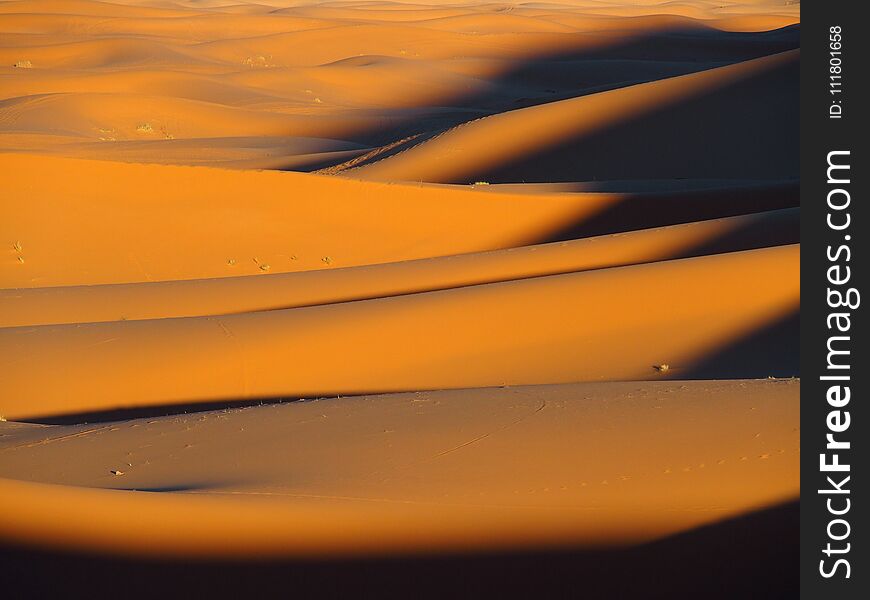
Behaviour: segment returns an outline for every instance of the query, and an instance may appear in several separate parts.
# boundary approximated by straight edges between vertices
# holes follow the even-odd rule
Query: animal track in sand
[[[259,270],[265,272],[270,270],[271,266],[267,263],[261,263],[258,258],[254,257],[252,259],[253,261],[257,266]]]
[[[271,63],[272,55],[265,56],[263,55],[259,55],[255,56],[250,56],[245,58],[242,62],[245,65],[249,67],[269,67],[276,66]]]

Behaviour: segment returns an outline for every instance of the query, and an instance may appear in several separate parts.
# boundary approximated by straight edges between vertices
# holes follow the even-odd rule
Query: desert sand
[[[797,491],[798,414],[796,381],[768,382],[661,382],[552,385],[411,393],[331,399],[91,425],[17,425],[3,437],[2,512],[18,515],[4,535],[127,552],[220,554],[385,552],[486,547],[505,543],[619,544],[643,542],[730,514],[790,499]],[[102,513],[98,523],[87,517],[96,505]],[[163,490],[189,493],[148,493]]]
[[[791,540],[791,512],[800,495],[797,318],[800,306],[798,152],[799,2],[760,0],[457,2],[145,0],[3,0],[0,11],[0,546],[23,572],[46,557],[81,574],[118,557],[136,564],[297,564],[487,557],[516,552],[583,552],[584,578],[630,568],[651,582],[660,557],[687,555],[742,566],[722,548],[766,548],[761,531]],[[694,571],[724,598],[758,574],[745,566]],[[561,555],[544,562],[581,572]],[[772,596],[797,575],[786,570]]]

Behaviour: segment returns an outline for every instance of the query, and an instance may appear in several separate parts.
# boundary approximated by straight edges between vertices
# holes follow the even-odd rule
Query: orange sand
[[[762,378],[798,375],[794,337],[800,301],[797,118],[799,4],[769,0],[608,2],[571,0],[524,4],[372,2],[304,3],[280,0],[235,4],[218,0],[13,0],[0,2],[0,543],[6,546],[177,558],[372,556],[515,550],[519,548],[635,546],[798,498],[799,381]],[[315,397],[323,399],[214,411],[215,405]]]
[[[39,481],[31,484],[0,478],[0,509],[5,537],[31,542],[130,553],[252,556],[271,555],[371,554],[547,545],[620,545],[637,543],[792,497],[798,490],[798,382],[721,382],[584,384],[420,393],[335,399],[88,426],[9,426],[0,446],[0,476]],[[183,493],[148,493],[140,490],[178,489]]]

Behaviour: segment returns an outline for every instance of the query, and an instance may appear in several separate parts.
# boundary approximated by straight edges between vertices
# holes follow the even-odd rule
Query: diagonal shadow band
[[[428,99],[427,105],[413,109],[366,109],[359,112],[367,124],[350,128],[342,135],[344,139],[386,150],[373,153],[369,160],[356,159],[349,165],[335,169],[344,162],[327,159],[302,166],[289,165],[285,170],[314,171],[324,169],[331,171],[360,166],[421,143],[439,133],[468,121],[503,112],[705,70],[795,49],[800,46],[800,26],[793,25],[771,31],[753,32],[720,31],[695,22],[681,21],[644,31],[628,31],[612,39],[593,33],[565,34],[558,48],[539,50],[535,53],[498,59],[502,64],[495,74],[483,78],[485,84]],[[413,138],[395,148],[389,147],[407,138]]]

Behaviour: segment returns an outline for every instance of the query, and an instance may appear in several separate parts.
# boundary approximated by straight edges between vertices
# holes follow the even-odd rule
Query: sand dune
[[[415,134],[434,134],[477,117],[742,61],[798,47],[794,8],[782,7],[782,14],[732,16],[713,3],[636,5],[636,16],[626,17],[625,6],[613,8],[594,2],[576,5],[467,6],[351,5],[249,6],[243,11],[197,3],[144,6],[84,1],[43,3],[25,0],[2,3],[4,42],[0,49],[0,92],[7,100],[0,108],[0,149],[22,149],[20,134],[27,133],[26,147],[66,155],[116,158],[113,145],[83,148],[77,144],[86,140],[109,142],[261,135],[315,136],[378,146]],[[303,151],[283,151],[284,168],[318,168],[318,162],[344,163],[343,157],[323,157],[325,161],[291,160]],[[153,144],[130,156],[129,160],[166,162]],[[249,160],[242,138],[237,153],[216,156],[214,162]],[[59,147],[53,135],[64,135],[73,143]],[[257,165],[276,168],[283,163],[268,160]],[[401,115],[399,108],[413,109],[413,114]]]
[[[0,285],[9,288],[158,281],[275,273],[382,263],[511,247],[560,239],[569,234],[579,237],[797,206],[798,198],[794,186],[767,186],[713,191],[641,194],[609,193],[567,194],[480,193],[480,188],[410,187],[289,173],[244,172],[151,165],[135,165],[20,155],[0,154],[0,165],[10,174],[0,182],[3,209],[7,217],[0,225],[0,235],[9,241],[0,268]],[[50,169],[56,177],[42,178],[43,169]],[[143,182],[132,190],[127,182]],[[66,199],[59,207],[56,198]]]
[[[718,252],[725,252],[797,242],[799,237],[799,209],[783,209],[758,214],[712,220],[608,236],[495,251],[357,267],[291,273],[267,277],[253,276],[129,284],[48,287],[0,290],[0,327],[217,315],[320,305],[409,294],[648,262]]]
[[[505,583],[506,553],[562,551],[592,591],[638,576],[655,597],[679,597],[657,567],[669,563],[714,578],[717,597],[745,597],[732,586],[742,580],[728,555],[796,536],[781,515],[799,499],[799,379],[798,360],[800,229],[798,162],[799,3],[769,0],[612,2],[576,0],[513,3],[267,0],[1,0],[0,13],[0,555],[33,570],[66,563],[84,581],[94,569],[126,574],[117,559],[152,571],[112,586],[114,595],[192,564],[241,575],[237,562],[300,574],[313,561],[363,560],[369,568],[405,559],[479,558]],[[797,579],[787,572],[777,576],[765,575],[774,593]]]
[[[798,55],[795,51],[698,73],[495,115],[468,123],[396,155],[349,171],[350,176],[386,180],[408,180],[466,184],[477,180],[505,182],[613,178],[616,173],[630,174],[639,178],[694,176],[714,178],[728,172],[736,177],[797,176],[797,109],[785,111],[777,97],[796,94]],[[624,135],[609,130],[624,122],[632,123],[630,134],[649,140],[662,140],[664,151],[648,146],[632,154],[633,161],[613,161],[614,154],[619,157]],[[733,94],[754,98],[752,107],[741,115],[740,125],[717,118],[733,104]],[[672,119],[660,113],[668,108],[719,91],[697,108],[679,107]],[[695,130],[689,135],[682,135],[677,146],[663,136],[650,135],[649,126],[669,131]],[[782,144],[784,135],[792,136],[794,152],[773,157],[767,143]],[[607,136],[615,151],[602,154],[598,136]],[[722,151],[708,151],[699,156],[697,149],[712,140]],[[647,125],[635,123],[650,112],[654,116]],[[566,149],[566,145],[579,143],[582,147]],[[583,138],[593,138],[584,149]],[[605,168],[601,155],[610,163]]]
[[[716,351],[794,314],[799,303],[798,246],[783,247],[546,277],[350,303],[216,317],[169,319],[0,329],[3,367],[9,372],[0,409],[9,418],[46,414],[234,399],[288,397],[595,380],[654,379],[657,364],[673,365],[665,377],[691,376]],[[749,298],[733,292],[744,285],[754,290]]]
[[[792,497],[798,491],[798,383],[786,381],[592,384],[459,391],[350,398],[86,426],[16,427],[2,422],[0,475],[45,483],[26,483],[0,479],[0,529],[3,539],[125,553],[249,556],[419,552],[549,544],[620,545],[648,540]],[[613,444],[613,436],[628,436],[632,444]],[[174,489],[184,493],[116,491]]]
[[[0,284],[4,287],[33,287],[187,279],[284,272],[378,263],[510,247],[541,240],[552,231],[621,200],[618,194],[526,196],[522,194],[484,195],[472,190],[362,183],[330,177],[295,173],[236,171],[155,165],[136,165],[29,155],[0,155],[0,165],[10,175],[2,180],[2,205],[7,218],[0,223],[3,239],[14,240],[5,250]],[[47,168],[55,175],[49,179],[42,175]],[[17,240],[21,253],[12,247]]]

